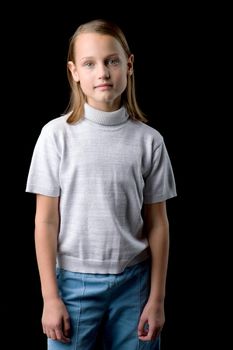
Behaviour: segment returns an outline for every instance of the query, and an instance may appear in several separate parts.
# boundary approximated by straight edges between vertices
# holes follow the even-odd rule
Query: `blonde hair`
[[[94,20],[81,25],[77,29],[74,33],[70,40],[67,59],[67,75],[71,90],[70,96],[70,100],[66,111],[69,115],[67,122],[71,124],[78,122],[82,118],[84,114],[84,104],[86,101],[86,97],[83,92],[80,86],[80,83],[75,82],[70,71],[68,67],[68,61],[75,61],[74,56],[74,51],[75,43],[77,36],[83,33],[98,33],[104,35],[109,35],[115,38],[121,45],[125,53],[127,58],[131,55],[131,52],[124,34],[120,28],[114,23],[101,19],[97,19],[99,20]],[[127,86],[125,90],[122,94],[122,105],[124,105],[129,115],[132,119],[137,120],[144,122],[148,122],[143,113],[140,109],[136,100],[135,86],[135,82],[134,73],[127,75]]]

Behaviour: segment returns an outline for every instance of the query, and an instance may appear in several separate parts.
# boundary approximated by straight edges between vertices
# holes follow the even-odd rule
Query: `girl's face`
[[[87,99],[87,103],[94,108],[105,111],[112,111],[120,108],[121,102],[121,96],[127,85],[127,75],[133,73],[133,55],[127,58],[121,44],[113,37],[109,35],[104,35],[96,33],[83,33],[78,35],[75,43],[74,62],[68,62],[68,66],[75,81],[80,83],[81,88]]]

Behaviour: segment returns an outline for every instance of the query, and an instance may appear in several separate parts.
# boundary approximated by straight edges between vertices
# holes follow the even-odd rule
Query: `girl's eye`
[[[93,67],[94,64],[91,62],[85,62],[83,65],[86,67],[90,68]]]
[[[110,59],[106,62],[110,65],[113,65],[114,66],[119,64],[119,59],[117,58],[113,58],[115,59]]]

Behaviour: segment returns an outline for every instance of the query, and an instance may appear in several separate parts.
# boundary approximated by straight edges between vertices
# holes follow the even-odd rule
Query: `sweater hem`
[[[133,257],[126,260],[114,261],[104,260],[100,261],[94,260],[81,260],[75,257],[68,256],[64,255],[58,255],[57,260],[57,267],[68,271],[75,272],[83,273],[104,274],[117,274],[122,273],[125,269],[127,267],[135,265],[149,258],[150,254],[148,249],[147,249]]]

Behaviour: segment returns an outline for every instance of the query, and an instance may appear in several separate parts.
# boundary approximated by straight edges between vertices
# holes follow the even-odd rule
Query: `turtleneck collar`
[[[117,110],[112,112],[108,112],[99,110],[92,107],[89,104],[85,103],[84,108],[84,115],[86,119],[92,122],[103,125],[109,126],[118,125],[122,124],[126,122],[129,116],[124,106]]]

